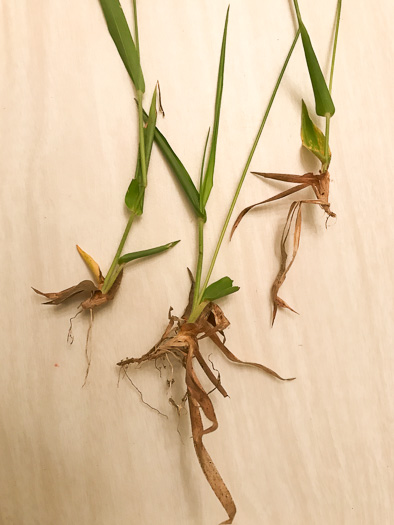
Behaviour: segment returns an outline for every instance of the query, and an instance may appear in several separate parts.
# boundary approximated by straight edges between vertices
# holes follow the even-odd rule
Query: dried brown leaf
[[[209,397],[204,390],[193,370],[192,361],[195,350],[198,345],[197,340],[191,341],[186,363],[186,380],[188,391],[188,396],[193,442],[198,460],[205,476],[213,491],[227,513],[229,519],[221,523],[223,524],[232,524],[236,511],[236,507],[232,497],[228,489],[203,443],[203,435],[204,435],[217,429],[218,424],[212,403]],[[213,424],[208,428],[204,429],[200,411],[202,410],[204,414]]]
[[[254,204],[248,207],[241,211],[234,224],[231,231],[230,237],[230,241],[236,229],[243,218],[249,211],[258,206],[272,202],[283,198],[287,196],[302,190],[310,186],[310,183],[303,183],[305,184],[300,184],[294,187],[284,191],[270,198],[260,202]]]
[[[190,269],[188,267],[187,269],[191,282],[191,286],[188,299],[188,303],[182,315],[183,320],[184,319],[188,319],[192,310],[193,300],[194,296],[195,282],[194,277]]]
[[[291,381],[296,378],[283,378],[273,370],[261,364],[252,362],[243,361],[238,358],[224,345],[220,339],[217,334],[212,334],[210,338],[222,352],[226,358],[235,363],[245,365],[251,366],[259,369],[274,377],[283,381]]]
[[[194,354],[201,367],[211,382],[224,397],[228,397],[228,395],[226,391],[221,384],[220,379],[215,376],[211,369],[206,362],[200,352],[199,349],[198,344],[194,350]]]
[[[294,187],[284,191],[268,199],[250,206],[244,209],[237,218],[233,226],[231,234],[231,237],[245,215],[252,209],[257,206],[278,200],[311,186],[317,199],[311,199],[296,201],[291,203],[281,240],[281,255],[280,268],[271,289],[271,293],[273,304],[273,313],[272,324],[274,324],[278,308],[283,308],[288,309],[295,313],[298,313],[277,295],[285,280],[298,252],[300,242],[302,219],[301,210],[302,204],[315,204],[320,206],[327,213],[327,218],[337,216],[330,210],[330,205],[328,201],[329,197],[330,176],[328,171],[319,174],[307,173],[303,175],[280,174],[253,172],[253,173],[262,177],[279,181],[295,183]],[[293,241],[293,251],[291,261],[287,265],[288,253],[287,255],[286,244],[294,218],[295,217]]]
[[[31,288],[37,293],[51,300],[42,304],[58,305],[66,301],[70,298],[78,294],[82,293],[86,294],[87,293],[92,294],[98,290],[97,286],[90,280],[85,280],[76,285],[66,289],[59,292],[55,292],[49,293],[42,292],[34,288]]]

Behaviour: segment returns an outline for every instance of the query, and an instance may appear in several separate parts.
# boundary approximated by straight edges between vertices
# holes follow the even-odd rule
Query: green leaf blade
[[[206,215],[205,211],[200,211],[200,196],[189,174],[179,158],[174,151],[164,136],[156,126],[154,136],[154,140],[170,167],[175,177],[181,186],[185,194],[197,217],[200,217],[206,220]],[[147,114],[144,111],[144,119],[148,118]]]
[[[214,301],[221,298],[236,292],[240,289],[238,286],[233,286],[233,280],[226,276],[213,283],[207,287],[202,297],[202,301]]]
[[[322,163],[326,162],[325,151],[325,136],[321,130],[314,124],[309,115],[308,110],[304,101],[302,100],[301,130],[301,138],[303,146],[307,149],[319,159]],[[331,157],[331,153],[329,151],[329,161]]]
[[[305,56],[314,94],[316,110],[317,115],[325,117],[330,117],[334,115],[335,111],[335,107],[328,87],[326,83],[317,58],[312,45],[310,37],[302,20],[298,4],[298,0],[293,0],[296,11]]]
[[[224,79],[224,71],[226,47],[229,12],[229,8],[228,6],[225,22],[222,40],[221,52],[219,65],[215,103],[214,122],[212,134],[212,138],[209,156],[203,183],[200,190],[201,194],[201,210],[204,210],[213,186],[213,180],[216,156],[216,151],[218,136],[220,116]]]
[[[130,183],[127,191],[125,197],[125,203],[128,209],[135,214],[139,216],[143,214],[144,190],[145,190],[142,185],[141,187],[137,174],[134,179],[132,179]],[[140,165],[138,163],[136,171],[141,171]]]
[[[118,265],[124,264],[142,258],[147,257],[161,253],[168,250],[172,248],[180,242],[180,240],[174,241],[167,244],[156,247],[150,249],[129,253],[124,255],[118,259]]]
[[[145,92],[145,85],[138,52],[133,40],[132,36],[121,6],[118,0],[99,0],[103,11],[110,34],[116,46],[124,64],[128,72],[137,91]]]
[[[301,37],[304,49],[305,56],[315,98],[316,110],[317,115],[326,117],[329,116],[333,116],[335,112],[335,107],[315,53],[308,33],[302,21],[300,21],[300,25]]]

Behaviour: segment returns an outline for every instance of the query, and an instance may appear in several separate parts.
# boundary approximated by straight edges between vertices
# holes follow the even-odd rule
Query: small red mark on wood
[[[55,367],[59,367],[59,364],[57,363],[54,364]]]

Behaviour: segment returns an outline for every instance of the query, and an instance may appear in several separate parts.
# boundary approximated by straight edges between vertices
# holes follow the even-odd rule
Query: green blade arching
[[[175,153],[164,136],[156,126],[154,137],[154,140],[168,163],[173,173],[180,184],[196,215],[206,220],[206,216],[205,211],[201,212],[199,204],[200,200],[199,194],[189,174],[179,158]],[[146,113],[144,113],[144,119],[148,118]]]
[[[202,186],[200,189],[201,195],[201,202],[200,209],[205,212],[205,207],[212,189],[216,155],[216,151],[218,135],[223,86],[226,45],[229,13],[229,8],[228,6],[223,34],[219,66],[215,106],[214,121],[210,151],[206,170]]]
[[[125,203],[128,208],[137,215],[141,215],[143,212],[143,208],[145,188],[143,181],[140,158],[139,155],[137,162],[136,170],[134,178],[131,181],[125,196]],[[144,130],[145,142],[145,153],[147,170],[148,170],[156,124],[157,117],[156,102],[157,90],[155,89],[152,98],[149,115],[147,121],[147,125]]]
[[[226,276],[213,283],[207,287],[203,295],[202,301],[213,301],[236,292],[239,290],[239,286],[233,286],[233,280]]]
[[[317,115],[322,116],[333,116],[335,112],[335,107],[318,61],[312,45],[310,37],[302,20],[297,0],[293,0],[296,10],[305,56],[314,94],[316,110]]]
[[[309,116],[307,108],[304,101],[302,99],[301,131],[301,138],[303,146],[313,153],[322,163],[326,162],[325,151],[325,136],[321,130],[313,123]],[[329,157],[331,157],[331,153],[329,153]]]
[[[118,259],[118,265],[125,264],[134,260],[142,258],[147,257],[161,253],[170,249],[180,242],[179,240],[170,243],[153,248],[145,250],[129,253],[124,255]]]
[[[145,92],[145,85],[138,52],[134,43],[133,39],[121,6],[118,0],[99,0],[106,20],[109,31],[114,42],[137,91]]]

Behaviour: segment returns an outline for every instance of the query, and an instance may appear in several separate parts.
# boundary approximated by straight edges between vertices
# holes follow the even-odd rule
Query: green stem
[[[123,248],[127,238],[134,219],[137,216],[133,213],[131,213],[116,253],[109,270],[106,276],[101,290],[103,294],[108,293],[115,279],[113,277],[119,267],[118,264],[118,260],[121,255]],[[119,272],[115,275],[117,276]]]
[[[134,18],[135,38],[135,43],[138,56],[139,60],[140,58],[139,37],[138,25],[137,10],[137,0],[133,0],[133,12]]]
[[[301,17],[300,8],[299,10],[298,0],[294,0],[294,6],[296,11],[297,17],[297,18],[299,22],[302,21]]]
[[[325,134],[324,153],[324,157],[325,159],[321,169],[322,173],[326,172],[329,166],[330,161],[329,146],[329,142],[330,122],[330,116],[326,116]]]
[[[207,275],[198,298],[197,305],[201,303],[203,295],[209,283],[210,278],[215,265],[218,254],[221,246],[229,223],[236,203],[251,162],[266,122],[278,89],[297,41],[301,31],[298,29],[293,41],[278,78],[264,115],[262,121],[245,166],[232,201],[222,229],[208,271]]]
[[[141,165],[142,181],[145,189],[147,185],[147,178],[146,159],[145,144],[144,129],[143,110],[142,103],[143,95],[142,91],[137,91],[138,114],[139,118],[139,144]]]
[[[334,40],[332,57],[330,74],[329,89],[331,95],[332,90],[333,78],[335,62],[336,57],[337,45],[339,29],[340,18],[341,14],[342,0],[338,0],[337,6],[336,17],[336,23]]]
[[[339,28],[342,4],[342,0],[338,0],[336,13],[335,32],[334,39],[330,73],[329,85],[329,89],[330,95],[332,91],[333,79],[335,63],[337,47]],[[322,166],[322,172],[324,173],[328,168],[330,162],[329,153],[329,141],[330,121],[330,117],[328,116],[326,117],[325,140],[325,161]]]
[[[108,290],[104,293],[108,293],[112,287],[121,271],[122,271],[125,265],[124,264],[120,264],[122,265],[117,266],[109,282],[108,283]]]
[[[204,238],[204,219],[198,217],[198,256],[197,267],[196,271],[195,284],[192,308],[192,312],[194,311],[198,303],[200,293],[200,289],[202,270],[203,260]]]

